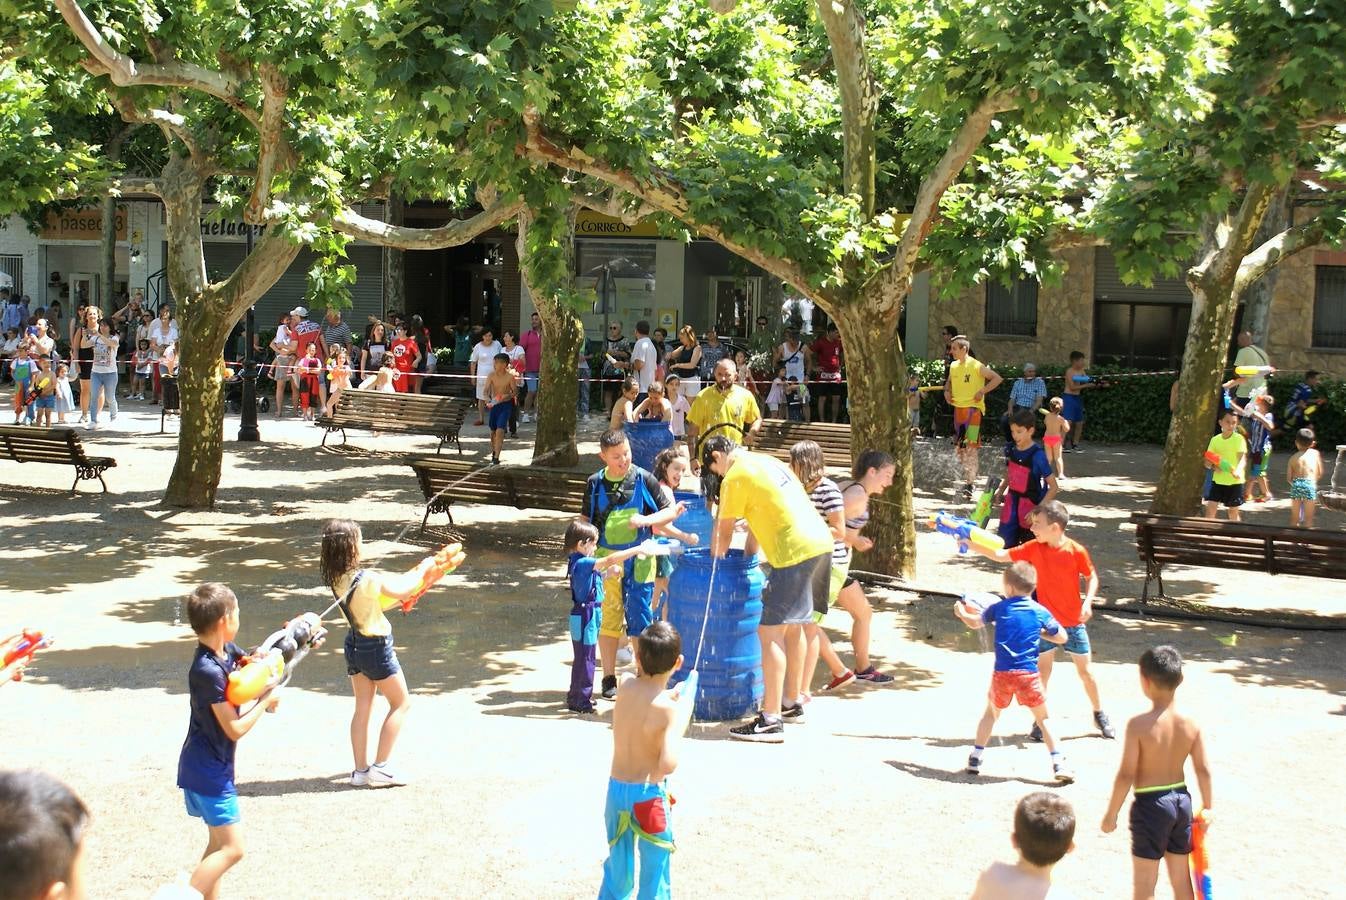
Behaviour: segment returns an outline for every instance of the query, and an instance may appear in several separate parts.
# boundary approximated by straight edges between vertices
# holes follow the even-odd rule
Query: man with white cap
[[[299,306],[291,310],[289,324],[293,341],[295,342],[297,359],[303,359],[306,355],[308,345],[316,343],[318,350],[317,355],[320,360],[327,360],[327,349],[320,324],[309,319],[307,307]],[[319,378],[320,400],[322,407],[326,407],[326,386],[324,380]],[[298,391],[300,382],[299,369],[296,365],[291,372],[293,382]]]
[[[1009,420],[1011,415],[1019,409],[1025,409],[1036,414],[1046,399],[1047,391],[1044,380],[1037,375],[1037,368],[1034,362],[1026,362],[1022,369],[1022,376],[1014,381],[1012,386],[1007,411],[1001,418],[1001,425],[1007,445],[1013,441],[1009,431]]]

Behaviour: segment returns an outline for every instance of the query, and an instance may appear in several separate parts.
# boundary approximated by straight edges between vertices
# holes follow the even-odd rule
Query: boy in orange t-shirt
[[[983,555],[1000,562],[1026,561],[1034,566],[1038,579],[1035,597],[1067,632],[1067,641],[1061,646],[1074,663],[1092,707],[1094,721],[1104,738],[1115,738],[1115,730],[1102,708],[1098,686],[1090,670],[1091,648],[1085,623],[1092,617],[1092,607],[1100,584],[1087,549],[1064,535],[1070,516],[1062,502],[1051,500],[1037,507],[1030,514],[1029,524],[1036,539],[1007,550],[991,551],[974,544],[968,545]],[[1056,645],[1045,641],[1039,646],[1039,671],[1045,694],[1053,667]],[[1042,741],[1036,723],[1029,737],[1035,741]],[[1085,595],[1081,599],[1080,578],[1086,581]]]

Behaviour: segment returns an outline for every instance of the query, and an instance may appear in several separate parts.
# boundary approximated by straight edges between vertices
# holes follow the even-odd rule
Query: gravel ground
[[[0,521],[6,526],[0,632],[31,624],[57,637],[27,681],[0,692],[6,726],[0,765],[42,767],[70,781],[94,810],[88,850],[92,897],[143,897],[191,867],[204,844],[204,829],[185,815],[173,778],[186,720],[185,674],[193,645],[178,600],[201,580],[224,580],[243,598],[241,643],[255,643],[285,617],[326,605],[316,574],[318,522],[353,512],[364,525],[370,554],[390,569],[412,564],[433,541],[464,537],[469,561],[394,629],[415,698],[395,760],[415,778],[412,786],[384,791],[347,788],[349,693],[337,640],[305,661],[276,716],[265,719],[240,747],[238,773],[249,854],[224,882],[224,897],[593,896],[605,850],[601,814],[610,748],[607,715],[575,718],[562,710],[568,663],[560,515],[468,506],[454,513],[459,527],[419,536],[420,495],[399,454],[427,448],[423,439],[353,435],[348,450],[317,450],[318,431],[298,423],[262,421],[266,445],[229,445],[218,510],[189,514],[156,505],[173,460],[174,437],[158,435],[154,409],[128,403],[116,430],[90,435],[92,445],[120,461],[108,477],[113,494],[67,496],[67,469],[0,463]],[[876,591],[875,653],[897,683],[817,698],[781,747],[732,744],[719,724],[696,724],[675,777],[675,889],[682,895],[725,897],[960,897],[992,859],[1013,859],[1008,834],[1017,798],[1048,783],[1047,753],[1024,738],[1029,716],[1016,708],[1005,715],[979,780],[960,774],[992,664],[981,642],[954,621],[945,600]],[[1133,661],[1150,644],[1173,641],[1190,660],[1180,701],[1207,729],[1219,802],[1211,855],[1221,897],[1326,897],[1334,894],[1343,816],[1334,800],[1306,808],[1306,797],[1341,797],[1346,778],[1334,763],[1346,754],[1346,638],[1344,634],[1139,621],[1101,613],[1091,627],[1104,703],[1118,725],[1143,708]],[[1124,897],[1131,877],[1127,837],[1097,831],[1120,749],[1095,735],[1079,680],[1063,668],[1051,691],[1053,716],[1080,781],[1062,789],[1078,813],[1077,849],[1058,866],[1058,881],[1080,897]],[[1140,569],[1125,516],[1142,506],[1158,461],[1157,448],[1102,448],[1068,458],[1075,533],[1093,551],[1109,599],[1138,597]],[[1172,592],[1206,602],[1341,613],[1346,590],[1337,583],[1191,570],[1169,578]],[[998,582],[993,566],[955,558],[946,537],[922,533],[918,585],[984,590]],[[943,447],[918,448],[921,511],[951,506]],[[847,656],[845,614],[833,614],[833,639]],[[484,431],[469,429],[468,453],[484,451]],[[506,451],[506,462],[525,462],[529,451],[521,443]],[[1253,520],[1286,516],[1278,505],[1253,511]]]

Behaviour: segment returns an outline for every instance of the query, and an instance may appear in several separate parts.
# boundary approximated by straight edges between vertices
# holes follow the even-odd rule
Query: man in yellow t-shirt
[[[772,457],[741,448],[725,434],[708,437],[702,448],[702,466],[712,474],[710,495],[718,494],[717,517],[711,543],[712,556],[720,559],[729,551],[736,520],[743,518],[772,571],[762,595],[762,611],[758,634],[761,646],[764,693],[762,711],[749,722],[731,729],[730,738],[749,741],[777,743],[783,742],[783,719],[801,720],[804,712],[800,697],[805,651],[802,626],[812,620],[814,612],[827,610],[833,539],[826,522],[818,515],[801,482],[785,464]]]
[[[714,370],[714,383],[699,392],[691,405],[685,420],[686,438],[694,472],[699,471],[701,460],[700,442],[715,434],[724,434],[739,444],[753,445],[763,420],[755,396],[737,383],[736,363],[729,359],[720,359]]]
[[[1221,433],[1210,438],[1206,452],[1205,467],[1212,470],[1211,483],[1204,498],[1204,513],[1206,518],[1216,518],[1219,505],[1224,504],[1229,521],[1240,521],[1247,453],[1247,441],[1237,430],[1238,415],[1232,410],[1225,410],[1219,420]]]
[[[954,361],[950,364],[944,388],[945,399],[954,409],[956,454],[963,468],[965,477],[964,499],[972,500],[973,486],[978,476],[978,450],[980,446],[980,427],[985,408],[984,397],[1001,384],[1002,378],[993,370],[971,356],[969,350],[970,345],[966,337],[959,335],[950,343],[950,350]]]

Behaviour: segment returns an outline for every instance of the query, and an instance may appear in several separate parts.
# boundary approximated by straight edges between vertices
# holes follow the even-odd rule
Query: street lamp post
[[[261,440],[257,421],[257,405],[256,388],[258,371],[254,354],[254,318],[255,306],[250,305],[246,314],[245,335],[244,368],[242,380],[240,425],[237,440],[241,442],[257,442]],[[246,256],[251,254],[253,241],[252,228],[249,224],[245,229],[245,238]]]

